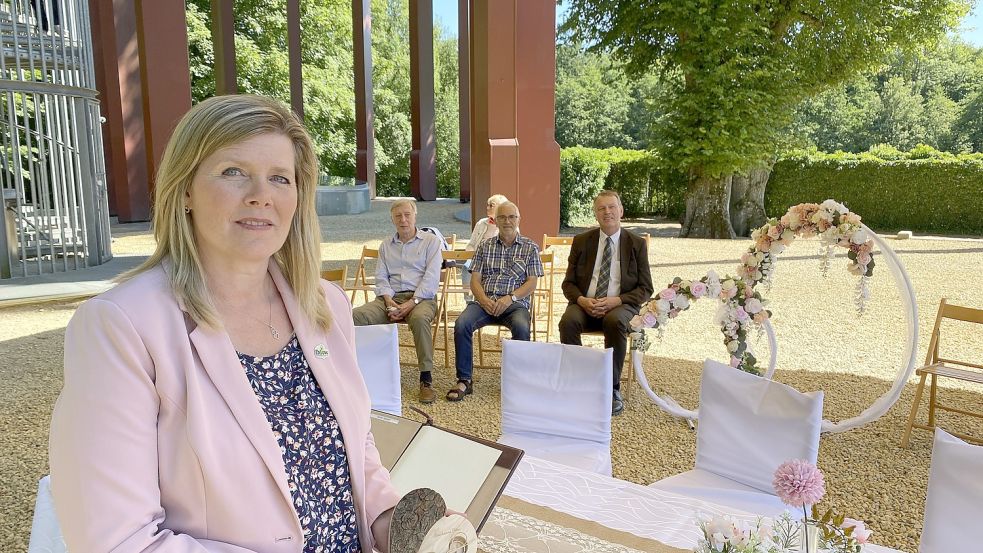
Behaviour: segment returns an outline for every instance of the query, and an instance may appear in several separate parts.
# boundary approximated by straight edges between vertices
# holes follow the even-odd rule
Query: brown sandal
[[[450,390],[448,392],[445,397],[449,402],[458,402],[463,400],[465,396],[473,393],[473,382],[470,380],[459,379],[456,386]],[[460,385],[464,385],[463,389]]]

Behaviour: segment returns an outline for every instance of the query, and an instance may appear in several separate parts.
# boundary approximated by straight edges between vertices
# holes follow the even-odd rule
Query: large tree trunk
[[[731,197],[732,175],[727,175],[715,178],[704,175],[699,170],[694,170],[691,175],[686,197],[686,213],[680,232],[680,237],[701,238],[735,238],[735,233],[731,225],[729,210]]]
[[[772,164],[752,168],[748,175],[734,175],[731,188],[730,205],[730,219],[734,232],[739,236],[749,236],[751,231],[761,226],[768,220],[764,208],[764,198],[766,187],[772,168]]]

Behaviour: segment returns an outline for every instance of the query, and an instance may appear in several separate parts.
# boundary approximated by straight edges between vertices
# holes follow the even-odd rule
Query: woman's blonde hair
[[[298,118],[284,105],[273,99],[252,95],[215,96],[194,106],[178,123],[166,147],[157,174],[152,219],[157,248],[146,262],[119,277],[120,283],[161,264],[168,274],[174,293],[197,323],[218,329],[221,324],[207,288],[189,214],[185,212],[185,196],[202,161],[219,150],[259,135],[271,133],[286,136],[294,145],[297,195],[297,208],[284,244],[274,257],[302,310],[315,326],[326,330],[330,324],[330,315],[320,284],[320,230],[316,208],[316,189],[318,182],[318,162],[310,136]]]

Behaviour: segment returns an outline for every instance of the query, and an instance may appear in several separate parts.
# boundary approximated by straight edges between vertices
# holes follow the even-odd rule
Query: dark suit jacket
[[[622,227],[619,243],[621,269],[620,296],[622,303],[636,307],[649,300],[654,290],[648,261],[646,240]],[[572,244],[565,278],[562,284],[562,290],[569,303],[574,304],[579,297],[586,295],[589,288],[598,251],[599,227],[580,234],[575,237]]]

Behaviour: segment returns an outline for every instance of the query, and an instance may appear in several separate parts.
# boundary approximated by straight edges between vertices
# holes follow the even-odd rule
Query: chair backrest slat
[[[978,309],[946,303],[942,306],[940,315],[945,318],[957,320],[972,323],[983,324],[983,309]]]
[[[946,298],[942,297],[931,337],[926,361],[926,365],[941,363],[955,364],[983,369],[983,365],[965,361],[939,357],[939,347],[941,340],[941,320],[946,319],[977,324],[983,324],[983,309],[979,309],[957,305],[949,303]]]

